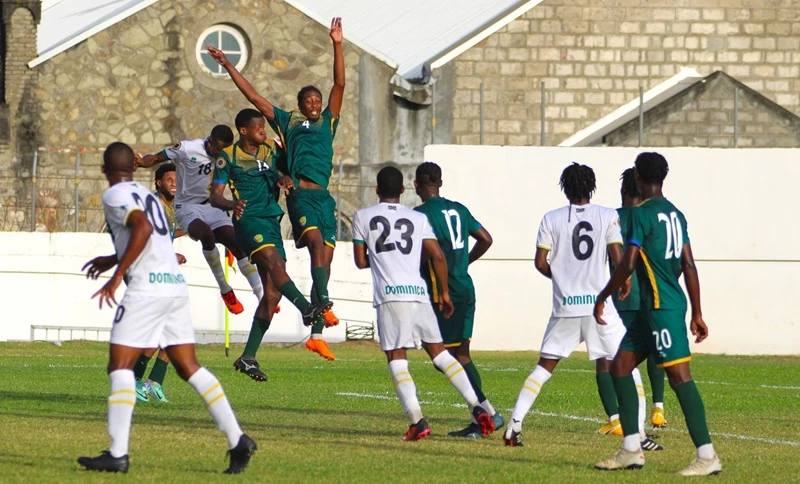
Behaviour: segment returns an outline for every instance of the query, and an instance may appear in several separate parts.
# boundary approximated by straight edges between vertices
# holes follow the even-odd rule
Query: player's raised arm
[[[143,156],[135,155],[135,162],[137,167],[144,168],[148,168],[160,163],[164,162],[169,160],[163,151],[156,154],[147,154]]]
[[[477,260],[486,253],[493,243],[492,235],[483,227],[480,227],[477,231],[471,232],[469,235],[474,238],[476,242],[469,254],[469,264],[470,264]]]
[[[237,87],[248,100],[252,104],[268,119],[272,120],[275,118],[272,104],[267,99],[260,95],[248,80],[242,76],[232,63],[230,62],[222,51],[209,45],[207,48],[209,55],[226,70]]]
[[[454,312],[454,307],[449,295],[448,278],[447,263],[444,255],[436,239],[425,239],[423,242],[423,260],[431,260],[433,265],[434,273],[440,288],[439,301],[439,308],[444,313],[445,318],[449,318]]]
[[[682,250],[681,267],[686,287],[689,297],[692,313],[690,327],[692,334],[696,336],[696,344],[701,342],[708,337],[708,329],[703,319],[701,305],[699,279],[690,244],[685,242]]]
[[[334,74],[333,79],[334,83],[329,96],[328,107],[333,117],[335,118],[339,117],[342,104],[345,86],[345,66],[342,49],[342,42],[343,38],[342,29],[342,21],[341,17],[334,17],[331,22],[330,36],[333,42],[334,56],[333,70]]]

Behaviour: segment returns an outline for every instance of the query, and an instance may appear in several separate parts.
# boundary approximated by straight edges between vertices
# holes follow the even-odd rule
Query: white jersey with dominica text
[[[430,303],[430,298],[425,281],[421,277],[420,267],[423,240],[428,239],[437,240],[426,215],[395,203],[380,203],[356,212],[353,223],[353,243],[366,245],[373,282],[374,295],[372,304],[376,307],[386,302],[411,302]]]
[[[185,204],[198,204],[206,202],[209,198],[211,181],[214,170],[214,160],[207,152],[205,146],[206,139],[183,140],[172,147],[164,149],[163,154],[176,165],[176,180],[177,190],[175,196],[176,209]]]
[[[114,244],[117,258],[121,259],[130,241],[132,229],[126,226],[127,218],[135,211],[143,211],[154,228],[144,249],[127,271],[125,275],[126,293],[156,297],[188,297],[188,292],[184,277],[179,268],[172,242],[169,224],[160,202],[147,188],[136,182],[120,182],[105,191],[102,198],[106,222]]]
[[[612,244],[622,244],[618,212],[614,209],[591,204],[584,205],[570,205],[546,213],[542,219],[537,238],[537,247],[550,251],[550,264],[552,275],[553,305],[552,315],[556,317],[576,317],[592,315],[597,294],[604,288],[609,279],[607,247]],[[605,305],[605,313],[616,312],[610,298]]]

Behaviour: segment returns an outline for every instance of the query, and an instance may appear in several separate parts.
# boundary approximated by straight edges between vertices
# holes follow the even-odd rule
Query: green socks
[[[633,377],[630,373],[629,375],[618,377],[611,376],[616,391],[616,395],[619,403],[619,412],[621,425],[625,436],[638,434],[639,430],[638,419],[638,395]]]
[[[665,381],[665,370],[658,367],[654,357],[652,354],[647,357],[647,371],[651,387],[653,403],[664,403]]]
[[[249,356],[255,358],[257,352],[262,341],[264,335],[270,326],[270,322],[265,319],[257,317],[254,317],[249,335],[243,354],[243,356]]]
[[[288,280],[278,288],[281,294],[285,297],[302,312],[306,310],[310,304],[296,286],[292,280]]]
[[[313,335],[317,334],[321,335],[323,331],[324,325],[324,320],[319,318],[313,323],[311,333]],[[311,289],[310,298],[312,304],[320,301],[319,297],[316,291],[316,285],[313,285]]]
[[[613,379],[609,372],[603,372],[601,373],[596,373],[596,381],[600,398],[605,411],[608,417],[610,417],[619,413],[615,388]]]
[[[486,396],[482,391],[482,380],[479,373],[471,359],[468,363],[462,365],[466,373],[470,383],[478,398],[478,402],[483,402],[486,400]]]
[[[311,274],[313,283],[312,290],[312,294],[316,294],[318,301],[328,301],[328,291],[327,287],[328,279],[327,272],[324,267],[311,267]]]
[[[146,356],[142,353],[139,358],[133,369],[136,380],[142,380],[146,371],[148,365],[151,358]]]
[[[694,381],[690,380],[673,388],[679,402],[682,410],[684,414],[687,427],[693,442],[696,447],[711,443],[711,441],[706,419],[704,404],[699,392]]]
[[[151,371],[149,376],[149,380],[156,382],[161,385],[163,385],[168,366],[168,363],[158,358],[157,358]]]

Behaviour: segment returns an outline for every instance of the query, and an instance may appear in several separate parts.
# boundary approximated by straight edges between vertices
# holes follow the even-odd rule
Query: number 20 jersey
[[[430,303],[427,286],[420,273],[422,246],[423,240],[436,238],[426,215],[395,203],[380,203],[356,212],[353,224],[353,243],[358,244],[365,244],[367,248],[374,289],[373,303],[376,307],[386,302],[411,302]]]
[[[127,218],[135,211],[143,211],[153,227],[153,231],[141,253],[129,268],[125,275],[127,287],[126,294],[134,294],[155,297],[188,297],[188,292],[184,277],[179,269],[172,243],[168,222],[161,205],[153,194],[144,186],[136,182],[121,182],[107,189],[102,196],[105,217],[115,248],[117,258],[121,259],[130,241],[132,229],[126,226]]]
[[[177,189],[174,202],[177,208],[185,204],[199,204],[207,201],[209,197],[211,180],[214,169],[214,161],[207,153],[205,147],[205,139],[183,140],[162,152],[164,156],[175,163],[176,169],[176,181]]]
[[[579,317],[592,315],[596,296],[605,286],[609,278],[607,260],[607,246],[613,244],[622,244],[618,213],[613,209],[591,204],[584,205],[570,205],[546,213],[541,222],[537,238],[537,247],[550,251],[550,264],[552,275],[553,301],[552,315],[556,317]],[[606,302],[605,313],[616,312],[610,298]]]

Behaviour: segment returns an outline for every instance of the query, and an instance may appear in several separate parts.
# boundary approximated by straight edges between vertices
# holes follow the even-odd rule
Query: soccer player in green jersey
[[[223,52],[211,46],[207,47],[209,53],[219,64],[225,68],[238,88],[245,96],[267,119],[270,125],[279,136],[287,155],[286,171],[282,180],[283,185],[288,192],[287,207],[296,246],[309,248],[312,281],[311,301],[328,302],[328,283],[336,238],[335,201],[327,189],[333,166],[333,141],[338,125],[345,87],[345,69],[342,48],[342,19],[337,17],[331,21],[330,36],[333,42],[333,84],[326,109],[322,110],[322,95],[319,89],[313,86],[304,86],[297,95],[298,109],[289,112],[279,109],[258,93],[255,89],[236,69]],[[331,311],[326,311],[313,327],[311,337],[306,344],[307,348],[329,359],[333,356],[322,336],[322,328],[337,325],[339,321]]]
[[[711,475],[721,472],[722,466],[711,441],[706,419],[704,404],[690,371],[691,355],[685,320],[687,305],[685,296],[678,279],[683,274],[692,310],[690,328],[697,344],[708,338],[708,329],[702,317],[699,281],[690,244],[685,216],[662,194],[663,182],[668,172],[668,163],[661,154],[649,152],[638,155],[635,164],[635,176],[643,202],[632,211],[625,253],[606,286],[597,297],[594,314],[598,324],[606,324],[602,317],[605,298],[613,294],[636,270],[640,293],[640,309],[637,319],[629,326],[611,366],[611,371],[619,403],[620,418],[624,435],[623,446],[611,459],[595,464],[596,468],[606,470],[641,468],[646,462],[639,443],[637,423],[638,402],[636,389],[631,374],[632,370],[652,352],[664,370],[681,406],[691,438],[697,449],[697,458],[677,474],[685,476]]]
[[[302,312],[304,325],[311,325],[332,303],[325,301],[309,303],[285,271],[285,254],[280,229],[280,220],[284,214],[277,202],[280,188],[284,188],[273,165],[279,154],[273,140],[267,140],[264,117],[260,112],[252,109],[244,109],[237,114],[235,124],[240,136],[238,142],[218,154],[211,190],[210,203],[215,207],[234,212],[233,221],[236,241],[256,266],[265,290],[265,296],[260,302],[256,310],[249,337],[243,355],[234,362],[234,368],[246,374],[256,381],[266,381],[267,377],[260,369],[255,356],[264,334],[268,329],[281,295],[285,296]],[[234,200],[227,200],[223,194],[226,183],[230,186]]]
[[[663,368],[657,366],[655,355],[651,353],[647,358],[647,370],[650,382],[653,402],[650,418],[651,426],[658,428],[665,427],[667,423],[664,408],[665,372]],[[627,168],[621,176],[621,191],[622,207],[617,209],[620,219],[621,230],[623,234],[627,234],[630,228],[630,219],[633,208],[641,202],[640,194],[636,182],[633,168]],[[636,273],[631,274],[631,291],[626,299],[621,300],[616,292],[612,297],[615,306],[626,327],[635,319],[640,307],[639,291]]]
[[[417,167],[414,184],[417,194],[424,203],[414,209],[426,215],[446,259],[447,265],[449,292],[455,308],[452,316],[447,319],[437,304],[433,305],[445,347],[463,366],[482,407],[491,415],[497,430],[506,424],[501,414],[495,410],[483,392],[481,377],[471,358],[470,345],[473,329],[475,310],[475,289],[467,267],[485,254],[493,242],[490,234],[472,215],[465,205],[441,197],[439,191],[442,184],[442,170],[436,163],[424,162]],[[438,291],[434,290],[438,283],[430,261],[422,270],[423,279],[428,283],[433,302],[437,303]],[[482,438],[481,426],[474,420],[464,429],[448,433],[453,437]],[[471,251],[466,234],[477,240]]]

